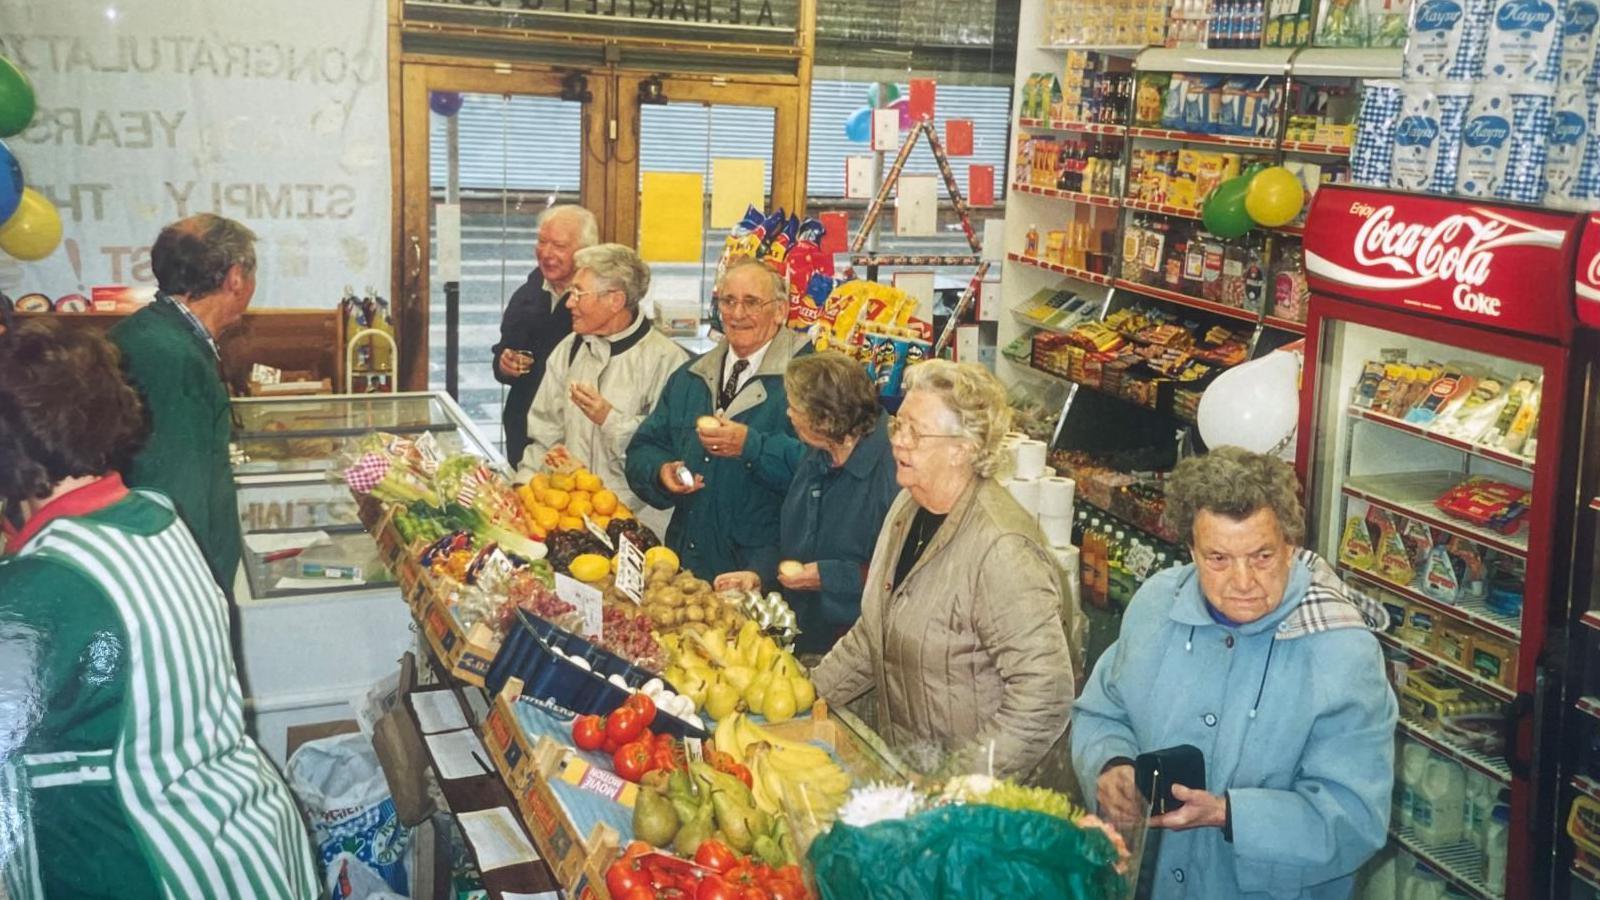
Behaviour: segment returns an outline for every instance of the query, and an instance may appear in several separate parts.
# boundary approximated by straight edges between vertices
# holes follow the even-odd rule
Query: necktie
[[[748,361],[743,359],[736,359],[733,365],[731,373],[722,386],[718,402],[718,410],[725,410],[730,406],[738,392],[740,377],[748,367]]]

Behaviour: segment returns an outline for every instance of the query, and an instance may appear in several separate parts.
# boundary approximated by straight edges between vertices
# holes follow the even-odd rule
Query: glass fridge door
[[[235,471],[239,476],[267,473],[320,473],[331,467],[339,456],[362,437],[378,430],[412,437],[431,432],[443,453],[470,453],[496,462],[500,457],[447,394],[418,392],[407,394],[342,395],[272,399],[235,399],[234,407],[238,423]]]
[[[1505,757],[1505,706],[1514,700],[1528,554],[1538,401],[1545,372],[1540,366],[1347,321],[1324,321],[1310,481],[1316,494],[1309,498],[1317,550],[1358,590],[1380,601],[1389,612],[1389,629],[1381,636],[1402,710],[1392,830],[1399,844],[1445,878],[1482,896],[1501,896],[1506,886],[1486,883],[1484,863],[1507,829],[1494,827],[1494,808],[1506,802],[1513,775]]]
[[[393,575],[380,561],[377,549],[358,517],[355,502],[344,484],[318,480],[261,478],[239,485],[238,502],[244,542],[243,563],[251,597],[258,600],[307,595],[320,596],[395,584]]]

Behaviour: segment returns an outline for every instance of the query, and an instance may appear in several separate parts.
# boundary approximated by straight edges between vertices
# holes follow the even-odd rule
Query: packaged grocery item
[[[1447,514],[1464,520],[1480,527],[1489,528],[1509,534],[1518,530],[1531,502],[1531,495],[1525,488],[1475,475],[1447,491],[1434,501],[1435,506]]]
[[[1412,3],[1408,0],[1367,0],[1367,47],[1404,47],[1406,42]]]
[[[1405,518],[1400,520],[1400,537],[1415,567],[1420,570],[1424,565],[1435,542],[1431,530],[1426,524],[1414,519]]]
[[[1353,404],[1360,408],[1369,408],[1373,406],[1375,397],[1384,374],[1384,364],[1376,361],[1367,361],[1363,366],[1362,374],[1355,388],[1355,393],[1352,399]]]
[[[1477,80],[1481,72],[1486,44],[1488,22],[1494,0],[1419,0],[1415,3],[1404,59],[1406,78],[1411,79],[1447,79],[1468,82]]]
[[[1365,83],[1357,118],[1356,138],[1350,157],[1350,178],[1353,183],[1378,187],[1388,187],[1395,144],[1395,131],[1403,103],[1403,84],[1396,80],[1373,80]]]
[[[1472,669],[1478,676],[1508,688],[1515,688],[1516,662],[1516,647],[1501,639],[1488,635],[1475,636],[1472,646]]]
[[[1347,518],[1340,546],[1339,560],[1346,565],[1359,570],[1371,570],[1375,568],[1376,562],[1375,546],[1369,532],[1367,520],[1357,514]]]
[[[1536,428],[1542,393],[1539,387],[1535,387],[1525,398],[1518,409],[1515,417],[1499,443],[1500,449],[1513,453],[1520,453],[1528,440]]]
[[[1442,86],[1425,80],[1405,83],[1400,114],[1394,132],[1394,145],[1389,184],[1396,189],[1418,192],[1430,191],[1434,173],[1441,149],[1441,116],[1440,99],[1435,90]]]
[[[1424,843],[1434,846],[1448,846],[1461,840],[1464,818],[1465,773],[1459,763],[1434,755],[1429,761],[1421,784],[1416,790],[1413,829]]]
[[[1453,367],[1447,367],[1430,385],[1427,394],[1406,412],[1405,420],[1416,424],[1427,425],[1432,423],[1439,413],[1458,397],[1464,398],[1475,384],[1476,379]]]
[[[1376,571],[1380,576],[1393,583],[1401,585],[1410,585],[1415,577],[1415,566],[1394,522],[1393,517],[1386,516],[1380,528],[1377,543],[1377,560]]]
[[[1565,88],[1594,86],[1597,40],[1597,28],[1600,24],[1600,4],[1593,0],[1566,0],[1563,12],[1561,30],[1562,42],[1559,83]]]
[[[1504,168],[1494,193],[1497,198],[1525,203],[1539,203],[1546,194],[1546,167],[1548,156],[1548,145],[1554,114],[1554,98],[1550,87],[1536,85],[1517,89],[1512,95],[1512,126],[1511,143]]]
[[[1470,626],[1443,619],[1435,633],[1434,652],[1447,661],[1466,669],[1471,669],[1471,649],[1474,632]]]
[[[1498,447],[1509,431],[1522,407],[1536,394],[1537,390],[1534,380],[1526,376],[1520,376],[1507,390],[1506,400],[1492,425],[1477,440],[1485,446]]]
[[[1420,588],[1425,595],[1440,602],[1453,605],[1458,601],[1460,586],[1455,565],[1444,544],[1436,544],[1430,548],[1426,556]]]
[[[1448,543],[1447,550],[1456,567],[1460,589],[1459,596],[1463,601],[1480,601],[1485,599],[1488,593],[1488,566],[1483,549],[1473,541],[1459,537],[1452,537]]]
[[[1496,0],[1493,13],[1489,18],[1482,76],[1486,81],[1554,85],[1558,79],[1563,42],[1560,3],[1556,0]]]
[[[1474,91],[1467,117],[1461,132],[1461,145],[1458,173],[1454,186],[1455,192],[1468,196],[1493,197],[1509,161],[1513,120],[1512,93],[1510,87],[1498,84],[1482,84]]]
[[[1589,99],[1584,87],[1563,88],[1555,99],[1549,136],[1545,169],[1546,183],[1545,204],[1557,208],[1582,209],[1585,191],[1581,180],[1585,156],[1589,146]]]
[[[1439,434],[1472,442],[1493,423],[1505,401],[1504,379],[1494,375],[1487,375],[1478,379],[1472,390],[1453,408],[1436,418],[1432,424],[1432,430]]]

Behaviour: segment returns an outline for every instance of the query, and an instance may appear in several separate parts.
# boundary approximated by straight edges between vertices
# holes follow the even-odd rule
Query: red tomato
[[[645,884],[636,886],[620,894],[612,893],[613,900],[657,900],[657,890]]]
[[[635,740],[643,731],[645,725],[636,711],[625,706],[620,707],[608,716],[606,720],[606,736],[617,741],[619,745]]]
[[[631,859],[654,852],[655,848],[646,842],[636,840],[630,842],[625,849],[623,855],[623,859]]]
[[[716,875],[709,875],[700,881],[695,894],[695,900],[740,900],[740,890]]]
[[[630,695],[623,705],[625,708],[632,709],[640,718],[642,722],[642,727],[649,727],[655,718],[657,709],[652,699],[647,695],[641,692]]]
[[[629,781],[636,782],[650,769],[651,755],[648,745],[640,740],[627,744],[618,749],[613,756],[613,763],[616,774]]]
[[[766,890],[771,900],[808,900],[808,892],[801,886],[793,884],[785,879],[776,878],[766,884]]]
[[[751,771],[747,767],[742,764],[736,762],[732,764],[730,773],[739,779],[748,788],[753,788],[753,777]]]
[[[733,867],[739,859],[730,848],[719,841],[712,839],[702,841],[693,858],[696,863],[717,873],[722,873]]]
[[[678,763],[671,748],[658,746],[651,753],[651,762],[650,767],[651,771],[660,770],[670,772],[678,769]]]
[[[621,859],[611,865],[606,872],[606,886],[609,893],[615,898],[641,887],[651,891],[648,879],[635,865],[631,859]]]
[[[579,716],[574,722],[572,734],[575,746],[582,750],[591,751],[599,749],[604,744],[605,732],[605,720],[598,716],[592,715]]]
[[[739,895],[739,900],[770,900],[770,894],[764,889],[755,885],[744,886]]]

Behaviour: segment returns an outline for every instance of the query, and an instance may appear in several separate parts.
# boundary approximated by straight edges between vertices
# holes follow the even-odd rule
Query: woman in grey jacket
[[[986,771],[991,758],[996,775],[1027,777],[1039,767],[1065,733],[1073,700],[1080,620],[1076,610],[1064,609],[1061,575],[1034,520],[991,476],[1009,419],[1003,386],[982,366],[931,360],[907,371],[908,392],[890,431],[899,484],[906,489],[889,510],[866,576],[860,619],[813,672],[818,693],[839,706],[874,689],[878,726],[893,747],[929,743],[954,756],[952,770]]]

